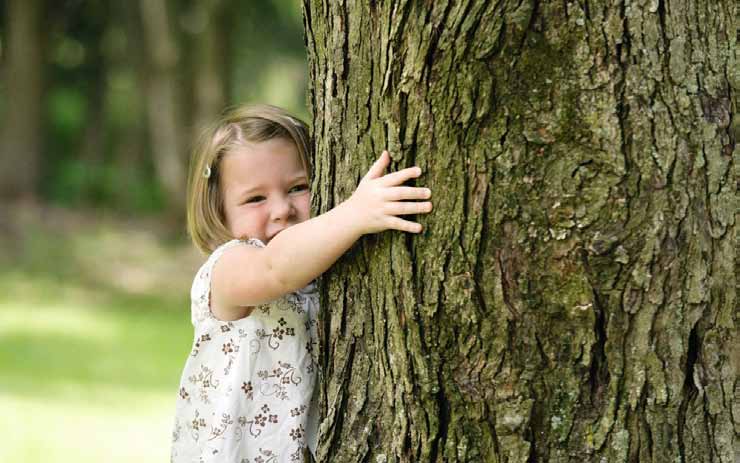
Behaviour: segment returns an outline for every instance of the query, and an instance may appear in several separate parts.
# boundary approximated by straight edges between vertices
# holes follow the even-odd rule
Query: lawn
[[[187,243],[169,244],[154,232],[143,231],[140,224],[98,221],[54,234],[40,225],[12,244],[4,235],[4,249],[15,247],[14,255],[0,260],[0,409],[1,461],[30,463],[41,462],[161,462],[169,460],[170,425],[181,370],[189,351],[193,333],[189,318],[188,285],[200,257],[190,252]]]

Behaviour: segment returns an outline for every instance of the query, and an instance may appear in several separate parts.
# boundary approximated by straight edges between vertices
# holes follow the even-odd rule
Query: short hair
[[[203,130],[195,145],[190,162],[188,178],[187,199],[187,227],[188,233],[196,247],[206,254],[211,253],[218,246],[236,237],[231,236],[226,225],[220,181],[219,168],[224,155],[249,143],[257,143],[275,139],[282,139],[292,142],[295,146],[310,182],[309,135],[307,124],[280,108],[269,105],[244,105],[226,112],[219,121]]]

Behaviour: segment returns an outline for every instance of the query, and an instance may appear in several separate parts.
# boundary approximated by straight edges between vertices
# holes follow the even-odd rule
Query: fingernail
[[[418,168],[416,169],[417,175],[421,175],[422,171],[421,168],[416,167]]]

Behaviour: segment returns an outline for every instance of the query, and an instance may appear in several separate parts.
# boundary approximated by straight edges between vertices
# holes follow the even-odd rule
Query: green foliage
[[[147,106],[146,90],[151,83],[152,63],[145,51],[146,37],[139,6],[107,0],[91,0],[83,2],[43,3],[45,56],[44,77],[45,96],[44,105],[45,125],[38,137],[43,140],[39,192],[44,200],[70,206],[92,206],[137,213],[166,212],[163,190],[152,161],[154,150]],[[198,67],[210,60],[219,64],[212,69],[219,73],[216,80],[226,95],[226,106],[249,102],[265,102],[283,106],[305,118],[309,117],[305,107],[307,78],[301,6],[292,0],[265,0],[257,2],[216,2],[207,6],[190,0],[166,1],[168,19],[175,48],[175,98],[184,141],[181,162],[185,164],[196,120],[195,96]],[[205,27],[212,24],[221,41],[218,47],[203,49]],[[0,85],[0,116],[8,118],[23,108],[5,108],[7,87]],[[7,31],[4,21],[0,21],[0,58],[4,58]],[[9,13],[0,5],[0,20]]]
[[[297,3],[291,0],[273,0],[258,2],[244,2],[239,6],[231,24],[233,73],[231,93],[235,102],[265,102],[282,106],[305,119],[309,116],[305,106],[307,83],[306,54],[304,46],[302,15]]]
[[[61,205],[70,206],[116,206],[119,211],[132,211],[144,213],[152,213],[162,210],[164,199],[161,189],[155,178],[149,178],[142,173],[137,174],[120,166],[103,164],[93,164],[84,161],[72,159],[60,162],[54,177],[50,178],[45,191],[52,201]]]
[[[85,122],[87,115],[85,100],[84,96],[79,89],[68,86],[61,86],[53,88],[49,93],[48,104],[48,111],[52,124],[52,133],[53,137],[64,145],[72,144],[78,136]]]

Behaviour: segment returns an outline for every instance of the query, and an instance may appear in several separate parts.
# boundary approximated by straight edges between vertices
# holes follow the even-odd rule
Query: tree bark
[[[735,71],[735,12],[731,0],[444,1],[424,2],[398,1],[344,2],[304,0],[306,44],[308,50],[315,145],[314,212],[324,212],[349,196],[375,157],[387,146],[393,156],[393,169],[419,164],[425,172],[419,182],[432,188],[435,212],[420,219],[426,230],[420,237],[391,232],[366,237],[324,276],[322,294],[322,419],[318,460],[336,462],[733,462],[738,431],[736,305],[733,237],[736,233],[732,117],[736,109],[729,78]]]
[[[9,0],[7,4],[5,31],[7,40],[4,46],[4,113],[0,152],[0,197],[11,198],[25,197],[31,198],[36,196],[38,184],[42,146],[43,108],[42,102],[44,87],[44,58],[46,35],[42,28],[43,12],[42,2],[35,0]]]

